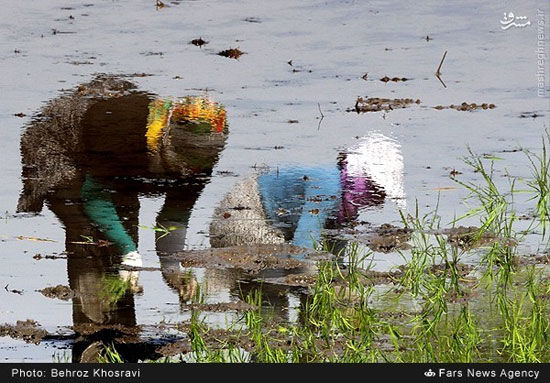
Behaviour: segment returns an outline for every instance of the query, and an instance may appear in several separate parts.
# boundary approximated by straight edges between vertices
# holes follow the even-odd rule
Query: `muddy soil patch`
[[[246,52],[244,52],[237,48],[229,48],[231,49],[224,50],[219,52],[218,55],[229,58],[236,59],[237,59],[244,54],[246,54]]]
[[[45,296],[49,298],[55,298],[63,300],[69,300],[76,296],[75,292],[67,286],[61,285],[51,287],[47,287],[43,289],[37,291],[41,293]]]
[[[137,337],[141,333],[142,329],[140,326],[126,326],[118,324],[112,325],[100,325],[92,323],[83,323],[72,326],[73,331],[77,334],[84,337],[88,337],[99,334],[103,332],[109,332],[115,334],[117,334],[121,337],[128,336],[133,337]]]
[[[498,239],[494,234],[487,232],[480,233],[480,227],[472,226],[467,227],[463,226],[448,229],[443,231],[443,234],[447,235],[447,239],[449,243],[462,249],[468,250],[476,248],[492,243]]]
[[[236,246],[224,248],[213,248],[205,250],[196,250],[179,252],[169,255],[179,260],[184,267],[228,268],[234,268],[243,270],[251,274],[256,274],[265,269],[273,269],[290,270],[313,266],[314,260],[326,258],[326,254],[322,253],[317,253],[312,250],[286,244],[259,244],[247,246]]]
[[[549,265],[550,263],[550,254],[541,254],[543,255],[521,256],[516,256],[514,259],[514,263],[517,265],[523,266],[528,265]]]
[[[358,113],[374,112],[385,111],[390,111],[396,109],[400,109],[408,107],[414,104],[421,104],[420,98],[415,100],[408,98],[398,98],[394,99],[384,98],[367,98],[359,97],[356,101],[354,109],[348,109],[348,111],[354,111]]]
[[[397,249],[401,249],[402,250],[407,249],[411,246],[407,243],[411,238],[412,230],[408,228],[403,228],[388,224],[384,224],[375,229],[373,234],[368,239],[368,246],[374,251],[385,253],[388,253]]]
[[[40,323],[30,319],[24,321],[18,320],[15,325],[6,324],[0,325],[0,336],[9,336],[15,339],[21,339],[28,343],[39,344],[44,337],[48,335],[47,331],[40,327]]]
[[[437,110],[449,109],[453,109],[459,111],[468,111],[492,109],[496,108],[495,104],[491,103],[483,103],[479,104],[475,103],[470,103],[464,102],[459,105],[456,105],[452,104],[448,106],[438,105],[433,108]]]
[[[222,312],[235,311],[240,312],[250,310],[254,308],[254,306],[242,301],[236,302],[228,302],[209,304],[188,304],[183,306],[182,309],[187,310],[193,310],[211,312]]]

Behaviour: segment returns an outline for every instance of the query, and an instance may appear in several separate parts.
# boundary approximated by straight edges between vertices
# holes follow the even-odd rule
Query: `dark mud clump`
[[[379,80],[386,83],[390,81],[395,82],[403,82],[408,81],[408,79],[404,77],[400,78],[399,77],[395,77],[391,78],[387,76],[385,76]]]
[[[453,245],[463,249],[471,249],[479,247],[493,242],[497,239],[496,236],[491,233],[485,232],[480,233],[480,228],[473,226],[468,227],[461,226],[444,231],[448,238],[448,242]]]
[[[420,104],[421,102],[419,99],[415,100],[408,98],[399,99],[377,98],[365,98],[359,97],[356,102],[355,106],[353,110],[358,113],[374,112],[385,111],[390,111],[396,109],[400,109],[405,108],[414,104]]]
[[[484,110],[489,109],[493,109],[497,107],[494,104],[490,103],[491,104],[485,103],[480,104],[474,103],[469,103],[463,102],[462,104],[458,105],[450,104],[452,105],[446,106],[438,105],[433,108],[438,110],[449,109],[454,109],[458,111],[472,111],[482,109]]]
[[[406,249],[410,246],[407,242],[411,239],[412,230],[408,228],[402,228],[394,226],[390,224],[383,224],[375,230],[374,234],[369,239],[368,245],[372,250],[380,252],[387,253],[397,249]]]
[[[48,335],[47,331],[41,328],[38,322],[28,319],[25,321],[18,320],[15,325],[11,325],[7,324],[0,325],[0,336],[9,336],[15,339],[21,339],[28,343],[39,344],[44,337]]]
[[[204,45],[208,44],[208,41],[206,41],[200,37],[201,38],[191,40],[190,43],[196,46],[201,47]]]
[[[231,49],[224,50],[219,52],[218,55],[229,58],[236,59],[237,59],[242,55],[246,53],[237,48],[229,48]]]
[[[68,287],[63,285],[58,285],[53,287],[47,287],[38,291],[48,298],[55,298],[63,300],[69,300],[75,297],[75,292]]]
[[[461,278],[465,278],[466,276],[470,274],[474,267],[470,265],[459,263],[458,263],[453,266],[456,270],[458,274]],[[446,264],[439,264],[431,267],[430,272],[436,275],[447,274],[450,266]]]

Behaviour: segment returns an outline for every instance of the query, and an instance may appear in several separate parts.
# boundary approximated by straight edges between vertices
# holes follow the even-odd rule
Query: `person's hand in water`
[[[134,267],[142,267],[143,264],[141,255],[136,251],[132,251],[122,256],[122,264],[127,266]]]
[[[129,283],[129,286],[132,292],[137,293],[142,292],[143,288],[138,285],[139,271],[132,270],[119,270],[119,277],[124,281]],[[122,256],[122,260],[121,264],[125,266],[134,267],[141,267],[143,264],[141,255],[136,251],[132,251]]]

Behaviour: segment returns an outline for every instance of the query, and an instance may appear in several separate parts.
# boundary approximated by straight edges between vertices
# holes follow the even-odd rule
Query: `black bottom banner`
[[[326,379],[330,375],[340,379],[356,374],[353,379],[370,379],[375,376],[385,379],[401,379],[405,382],[452,382],[467,381],[490,382],[550,382],[550,364],[293,364],[277,365],[255,364],[97,364],[12,363],[0,364],[0,382],[38,382],[61,381],[71,382],[76,381],[99,382],[113,381],[152,382],[173,378],[181,378],[183,373],[199,373],[202,379],[220,377],[219,373],[231,373],[231,379],[239,379],[239,373],[244,378],[250,379],[250,373],[257,373],[256,377],[260,379],[273,369],[272,373],[305,373],[308,378],[322,377]]]

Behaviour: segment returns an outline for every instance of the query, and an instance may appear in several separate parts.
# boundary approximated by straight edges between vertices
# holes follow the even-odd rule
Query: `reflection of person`
[[[338,168],[291,168],[262,174],[258,178],[258,185],[264,209],[268,217],[283,234],[286,240],[296,245],[308,248],[312,246],[313,241],[319,242],[321,229],[332,219],[332,215],[339,203],[341,189]]]
[[[224,198],[215,212],[216,218],[211,225],[211,244],[215,247],[253,243],[279,243],[286,241],[302,247],[310,248],[321,240],[323,229],[342,227],[357,220],[361,211],[366,208],[383,204],[387,197],[394,199],[402,207],[404,195],[402,181],[403,166],[399,146],[396,142],[378,133],[371,133],[360,140],[358,144],[340,154],[336,165],[320,167],[284,167],[240,181]],[[222,219],[227,213],[231,214],[231,219]],[[240,206],[247,208],[240,210],[233,209]]]
[[[73,302],[73,317],[75,326],[86,324],[105,325],[135,325],[133,293],[138,290],[137,281],[138,272],[126,269],[121,270],[118,265],[141,266],[141,258],[137,250],[137,235],[140,195],[167,195],[162,212],[181,212],[181,201],[195,201],[225,144],[225,109],[208,100],[192,97],[170,100],[155,100],[147,93],[136,91],[132,83],[109,76],[100,76],[89,83],[48,103],[22,136],[21,147],[23,170],[23,188],[18,205],[19,212],[40,212],[44,201],[65,226],[70,288],[77,292]],[[84,244],[83,237],[92,238],[96,245]],[[200,180],[195,182],[195,175],[201,175]]]

